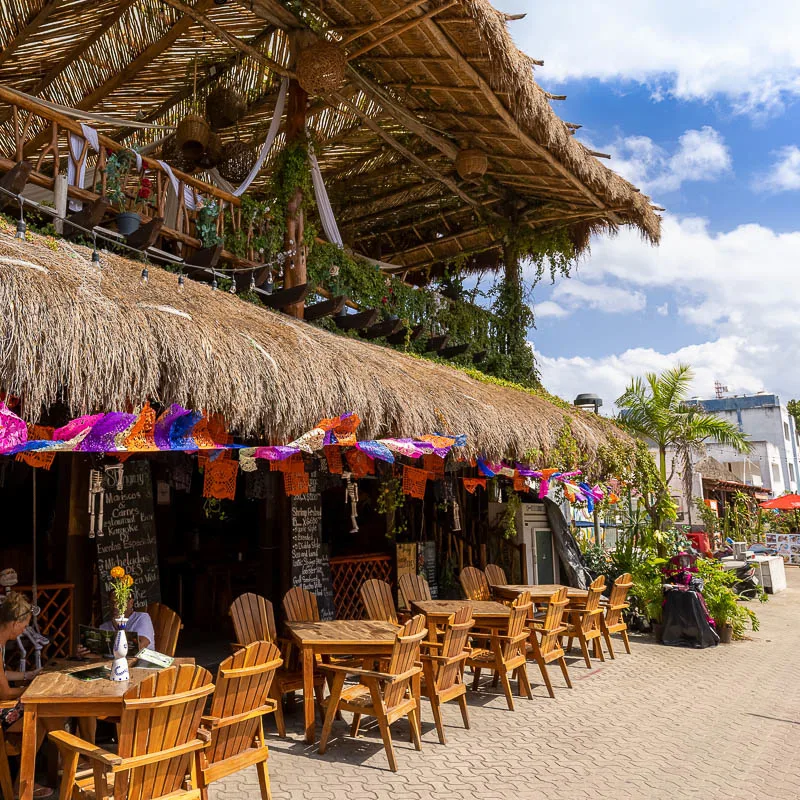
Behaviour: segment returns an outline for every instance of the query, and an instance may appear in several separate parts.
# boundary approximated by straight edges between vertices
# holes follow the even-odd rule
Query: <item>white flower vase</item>
[[[127,656],[128,652],[128,646],[125,629],[128,620],[124,617],[120,617],[115,620],[117,628],[113,651],[114,658],[111,670],[111,681],[128,681],[130,678]]]

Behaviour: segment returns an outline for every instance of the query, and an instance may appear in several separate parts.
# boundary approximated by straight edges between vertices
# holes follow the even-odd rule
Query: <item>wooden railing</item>
[[[60,112],[0,84],[0,105],[7,104],[11,109],[10,131],[6,128],[6,138],[13,137],[14,153],[0,153],[0,170],[6,171],[38,152],[29,180],[32,183],[55,192],[55,175],[65,173],[69,150],[69,133],[84,137],[80,124]],[[173,168],[173,172],[179,183],[176,200],[177,209],[174,227],[161,227],[160,235],[193,249],[201,249],[202,245],[196,231],[196,211],[186,208],[184,186],[194,194],[218,202],[220,212],[217,221],[217,233],[223,238],[225,234],[225,210],[229,211],[234,231],[241,229],[241,201],[239,197]],[[91,203],[105,194],[107,188],[106,165],[110,154],[129,149],[102,134],[98,134],[99,153],[95,153],[85,141],[77,160],[77,173],[84,164],[88,173],[96,175],[92,187],[68,186],[68,198]],[[164,217],[167,209],[167,198],[171,183],[167,172],[153,159],[142,155],[143,171],[135,174],[137,178],[148,177],[153,185],[154,201],[152,208],[144,208],[143,223],[148,221],[148,211],[155,217]],[[222,259],[251,267],[252,262],[223,250]],[[135,200],[129,186],[126,195]]]
[[[360,598],[360,587],[365,581],[373,578],[392,583],[392,556],[385,554],[371,554],[354,557],[336,557],[330,559],[330,563],[334,596],[334,602],[337,619],[362,619],[366,614]]]
[[[38,586],[35,601],[40,608],[38,623],[41,633],[51,641],[43,650],[43,661],[59,657],[68,657],[74,654],[73,627],[73,604],[74,584],[68,583],[57,584],[42,584]],[[31,599],[32,586],[14,586],[13,590],[23,593]],[[31,664],[30,656],[33,648],[25,641],[25,645],[29,652],[29,664]]]

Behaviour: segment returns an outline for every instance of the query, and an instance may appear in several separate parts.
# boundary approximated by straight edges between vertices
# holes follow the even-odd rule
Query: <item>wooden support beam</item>
[[[356,39],[381,27],[401,16],[425,4],[428,0],[412,0],[414,1],[405,6],[398,9],[384,17],[371,23],[349,35],[341,42],[342,46],[347,46]]]
[[[71,64],[81,57],[86,51],[100,40],[119,20],[137,0],[121,0],[113,10],[102,19],[94,33],[82,40],[61,59],[54,64],[27,93],[34,96],[38,96]],[[11,114],[10,110],[0,114],[0,125],[9,119]]]
[[[456,185],[454,181],[446,177],[428,165],[389,134],[376,122],[360,109],[340,94],[334,93],[334,99],[353,113],[368,127],[376,133],[385,141],[428,175],[441,183],[471,206],[478,207],[479,203]]]
[[[52,14],[62,4],[63,0],[47,0],[39,11],[26,25],[5,47],[0,53],[0,65],[6,62],[15,54],[17,50],[34,36],[44,25]]]
[[[160,38],[146,47],[141,53],[128,64],[78,102],[75,107],[80,110],[90,110],[103,99],[124,84],[149,65],[184,35],[195,21],[189,16],[185,16],[180,19]],[[47,141],[50,134],[47,129],[33,139],[25,149],[26,154],[36,152],[43,143]],[[213,0],[198,0],[195,11],[205,11],[213,5]]]
[[[201,11],[188,5],[180,0],[163,0],[168,4],[187,15],[219,39],[249,56],[272,71],[285,77],[293,77],[293,73],[285,67],[266,56],[243,40],[227,31],[219,25],[211,20]]]
[[[521,128],[508,109],[502,104],[492,88],[479,72],[468,62],[435,20],[425,20],[426,29],[443,49],[456,60],[457,64],[481,90],[492,107],[511,131],[530,149],[545,160],[555,171],[562,175],[593,203],[599,208],[605,209],[605,203],[566,167],[554,157],[547,148],[537,142]]]

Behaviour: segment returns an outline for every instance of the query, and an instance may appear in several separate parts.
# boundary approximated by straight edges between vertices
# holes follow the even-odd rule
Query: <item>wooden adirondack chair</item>
[[[20,751],[19,747],[12,746],[7,740],[1,727],[0,729],[0,792],[4,800],[15,800],[16,795],[14,791],[8,756],[11,755],[19,755]],[[0,709],[8,709],[12,708],[17,704],[18,700],[10,700],[8,701],[0,701]]]
[[[162,797],[171,800],[199,800],[201,793],[195,782],[195,753],[205,748],[208,744],[197,736],[206,699],[215,690],[210,673],[200,666],[181,665],[162,670],[128,690],[123,697],[123,710],[119,727],[119,754],[111,753],[63,730],[49,733],[62,755],[63,769],[60,800],[109,800],[112,796],[117,800],[157,800]],[[93,775],[75,777],[79,756],[85,756],[93,765]],[[186,776],[192,773],[192,788],[185,788]]]
[[[272,642],[258,641],[248,645],[222,662],[217,673],[216,685],[209,715],[202,718],[202,724],[210,733],[210,745],[206,750],[198,752],[197,778],[202,800],[207,800],[209,784],[254,765],[258,775],[262,800],[270,800],[271,794],[267,764],[268,750],[264,739],[263,716],[274,711],[281,700],[270,697],[271,685],[276,672],[283,662],[278,647]]]
[[[375,621],[386,621],[399,624],[391,586],[383,580],[371,579],[364,582],[360,588],[360,597],[365,608],[368,619]]]
[[[409,607],[412,601],[432,600],[430,588],[426,580],[417,574],[407,573],[400,576],[398,582],[401,594],[407,607]]]
[[[585,604],[582,608],[572,609],[569,612],[570,621],[565,635],[569,637],[567,651],[571,650],[573,639],[578,639],[587,668],[591,669],[591,661],[588,648],[589,642],[593,643],[594,656],[605,662],[601,644],[602,631],[601,622],[603,615],[603,611],[600,607],[600,599],[605,589],[605,576],[600,576],[590,585],[588,594]]]
[[[460,572],[459,579],[463,590],[467,599],[479,601],[490,600],[491,596],[489,585],[486,575],[480,570],[471,566],[466,566]]]
[[[152,621],[155,635],[155,642],[151,643],[151,647],[159,652],[171,657],[175,656],[179,634],[183,626],[179,615],[169,607],[160,603],[152,603],[147,606],[147,612]]]
[[[470,653],[467,641],[469,632],[475,622],[471,617],[472,610],[470,604],[465,604],[457,613],[449,617],[444,627],[442,644],[427,643],[423,646],[435,652],[423,653],[421,657],[424,677],[423,694],[429,698],[440,743],[445,745],[446,741],[441,714],[441,704],[454,699],[458,700],[465,729],[469,729],[469,718],[466,697],[466,687],[463,681],[464,663]]]
[[[487,564],[484,571],[487,580],[490,587],[496,585],[504,585],[508,583],[505,572],[502,567],[495,564]]]
[[[241,648],[256,642],[263,641],[273,643],[280,649],[283,665],[276,670],[270,686],[270,697],[276,701],[274,711],[279,737],[286,738],[286,731],[282,700],[287,693],[303,690],[303,674],[298,664],[294,663],[293,654],[287,641],[279,639],[275,622],[273,604],[262,596],[252,593],[246,593],[237,598],[233,603],[230,611],[237,641],[236,648]],[[315,694],[319,702],[323,694],[324,676],[315,674],[314,681]]]
[[[611,634],[620,633],[627,653],[631,653],[626,623],[623,618],[622,612],[629,607],[627,596],[633,584],[632,574],[625,573],[616,579],[612,588],[608,606],[606,610],[605,616],[601,616],[601,629],[611,658],[615,659],[611,638]]]
[[[502,634],[492,631],[489,640],[489,646],[474,649],[465,661],[466,665],[472,667],[474,671],[472,690],[477,690],[482,668],[492,670],[495,674],[495,680],[501,680],[509,709],[514,710],[513,699],[509,677],[510,672],[516,679],[520,696],[524,694],[528,699],[532,699],[532,693],[526,670],[526,643],[531,633],[525,624],[533,605],[528,592],[522,592],[513,602],[506,631]]]
[[[287,621],[300,622],[311,622],[320,620],[317,598],[314,594],[300,587],[292,587],[284,596],[282,604]]]
[[[551,698],[555,696],[547,669],[547,665],[554,662],[558,662],[568,688],[572,688],[565,657],[565,652],[561,644],[561,638],[568,628],[563,621],[564,611],[569,602],[567,588],[563,587],[556,592],[552,594],[547,602],[543,618],[534,622],[527,649],[529,660],[533,660],[538,664],[546,687]]]
[[[362,715],[376,717],[391,770],[398,771],[392,745],[390,725],[401,717],[408,717],[415,749],[421,750],[419,710],[419,690],[421,667],[417,665],[420,654],[420,645],[427,633],[424,616],[418,615],[407,622],[398,633],[387,670],[383,672],[355,668],[350,666],[322,665],[322,669],[332,676],[331,695],[325,702],[327,708],[319,748],[320,755],[325,753],[333,722],[338,711],[351,711],[354,715],[350,733],[353,738],[357,736]],[[348,675],[360,678],[358,684],[344,688],[344,681]]]

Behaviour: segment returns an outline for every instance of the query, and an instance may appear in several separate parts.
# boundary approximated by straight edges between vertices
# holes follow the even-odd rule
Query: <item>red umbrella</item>
[[[770,509],[778,509],[787,510],[800,509],[800,495],[796,494],[786,494],[761,503],[759,504],[761,508]]]

